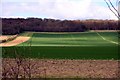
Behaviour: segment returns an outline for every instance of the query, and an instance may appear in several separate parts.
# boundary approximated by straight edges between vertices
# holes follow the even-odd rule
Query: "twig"
[[[111,8],[109,4],[106,0],[104,0],[106,3],[108,7],[114,14],[118,19],[120,19],[120,15],[119,17]]]

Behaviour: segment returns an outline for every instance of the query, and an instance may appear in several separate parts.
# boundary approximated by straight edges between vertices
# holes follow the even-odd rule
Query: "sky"
[[[115,15],[108,9],[108,7],[104,1],[105,0],[1,0],[0,5],[1,3],[0,8],[1,6],[0,13],[1,13],[0,17],[7,18],[26,18],[30,17],[41,18],[46,18],[59,19],[63,20],[65,19],[70,20],[74,20],[91,19],[112,19],[116,20],[117,19]],[[113,4],[117,7],[116,0],[111,0]]]

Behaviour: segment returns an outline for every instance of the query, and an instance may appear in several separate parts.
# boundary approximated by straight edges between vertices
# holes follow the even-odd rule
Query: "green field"
[[[118,54],[118,33],[116,32],[89,32],[75,33],[69,32],[71,33],[63,32],[65,33],[59,32],[45,32],[41,33],[33,32],[26,32],[19,35],[25,36],[29,36],[32,38],[26,42],[23,43],[13,47],[3,47],[3,57],[15,57],[15,54],[18,54],[22,56],[22,57],[37,58],[57,59],[119,59]]]

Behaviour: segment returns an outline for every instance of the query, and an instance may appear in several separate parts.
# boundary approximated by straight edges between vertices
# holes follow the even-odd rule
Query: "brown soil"
[[[27,60],[23,60],[21,64],[20,70],[19,77],[23,77],[25,75],[25,77],[28,77],[27,72],[25,73],[27,74],[23,74],[24,72],[28,70],[29,71],[28,67],[27,67],[28,65],[31,66],[30,70],[31,72],[31,76],[35,78],[44,77],[49,78],[53,77],[51,78],[79,78],[77,77],[84,78],[117,78],[118,76],[118,61],[116,60],[50,60],[32,59],[28,60],[27,58]],[[8,71],[7,77],[14,77],[14,75],[10,76],[9,73],[13,74],[13,71],[11,71],[12,66],[16,71],[17,66],[16,68],[16,63],[15,59],[4,59],[3,62],[3,66],[4,68],[3,73],[7,71]],[[23,67],[24,65],[24,69],[23,71]],[[26,70],[25,69],[26,66]],[[30,62],[30,65],[29,64]]]
[[[19,44],[25,42],[30,39],[30,37],[26,37],[20,36],[15,39],[11,41],[3,43],[0,43],[0,46],[14,46]],[[5,35],[4,38],[6,38]]]

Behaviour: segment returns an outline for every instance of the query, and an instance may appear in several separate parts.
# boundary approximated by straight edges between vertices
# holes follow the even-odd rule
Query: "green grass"
[[[15,53],[22,55],[22,57],[33,58],[39,58],[56,59],[119,59],[118,54],[118,33],[114,32],[98,32],[100,33],[93,32],[75,33],[61,33],[48,32],[44,33],[24,33],[19,35],[26,36],[31,36],[31,39],[28,41],[16,46],[12,47],[4,47],[3,50],[3,57],[13,57],[11,58],[15,57]]]
[[[27,46],[29,46],[30,41],[31,43],[31,45],[34,46],[114,46],[117,44],[112,43],[108,41],[106,41],[109,40],[114,41],[114,42],[118,42],[118,34],[115,32],[105,32],[107,33],[103,32],[99,33],[101,36],[98,35],[96,32],[89,32],[87,33],[66,33],[62,34],[58,33],[33,33],[32,36],[31,40],[28,41],[22,44],[18,45],[19,46],[24,46],[22,45]],[[104,37],[107,39],[108,40],[106,40],[104,40],[100,37],[103,36]]]

